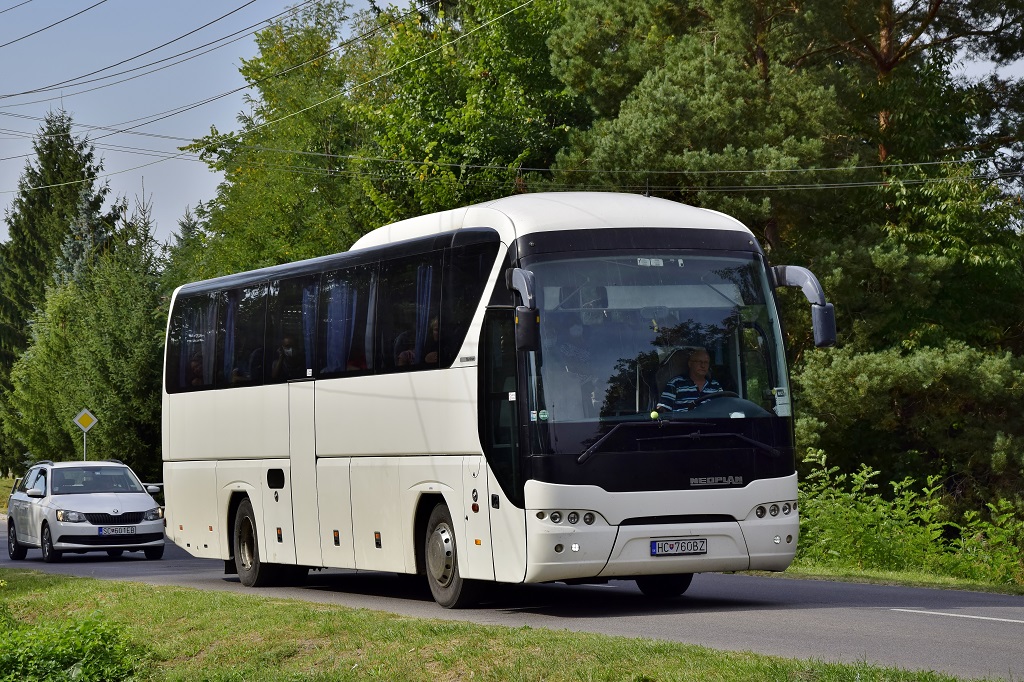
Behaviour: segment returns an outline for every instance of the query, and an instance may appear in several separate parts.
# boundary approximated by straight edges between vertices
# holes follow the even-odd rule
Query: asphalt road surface
[[[487,624],[582,631],[692,643],[723,650],[750,651],[786,657],[844,662],[860,662],[942,672],[966,678],[1024,679],[1024,597],[958,591],[852,584],[745,575],[698,574],[684,597],[659,603],[643,597],[631,581],[613,581],[606,585],[562,585],[496,586],[477,609],[445,610],[434,603],[423,579],[384,573],[328,570],[311,573],[305,587],[251,589],[240,585],[236,576],[223,574],[223,562],[195,559],[169,542],[164,559],[150,562],[135,552],[113,560],[104,554],[66,555],[61,564],[43,564],[38,550],[30,550],[27,560],[12,563],[3,552],[0,567],[31,569],[54,573],[276,596],[392,612],[417,617],[459,620]]]

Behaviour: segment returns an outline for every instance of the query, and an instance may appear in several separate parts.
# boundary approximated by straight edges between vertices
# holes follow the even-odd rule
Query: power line
[[[33,0],[25,0],[18,4],[3,10],[0,10],[0,14],[2,14],[22,6],[30,3]]]
[[[108,1],[106,0],[100,0],[99,2],[76,13],[42,28],[0,45],[0,49],[13,44],[47,30],[78,16]]]
[[[224,19],[254,3],[256,0],[249,1],[233,10],[197,28],[143,52],[106,67],[72,78],[49,85],[18,93],[0,95],[0,99],[46,91],[59,88],[70,84],[79,85],[103,79],[97,79],[75,83],[74,82],[116,67],[151,53],[185,38]],[[114,74],[103,78],[116,76],[121,74]]]

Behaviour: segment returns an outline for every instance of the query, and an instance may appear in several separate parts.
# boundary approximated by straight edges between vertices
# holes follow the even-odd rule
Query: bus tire
[[[432,511],[427,524],[424,546],[424,561],[429,587],[436,602],[444,608],[462,608],[476,603],[477,585],[472,581],[463,579],[459,573],[457,546],[451,515],[444,502],[436,505]]]
[[[275,565],[262,562],[259,557],[259,544],[257,526],[251,503],[247,497],[239,506],[236,514],[233,532],[233,552],[236,569],[241,583],[249,587],[263,587],[275,584],[278,576],[278,571]]]
[[[637,586],[646,597],[655,598],[673,598],[684,594],[692,582],[693,574],[672,574],[668,575],[642,576],[635,579]]]
[[[61,561],[62,553],[53,548],[51,531],[49,525],[44,523],[41,530],[41,542],[40,544],[44,562],[47,563],[55,563]]]
[[[27,548],[18,541],[17,536],[16,529],[13,521],[8,521],[8,551],[10,560],[24,560],[27,554]]]

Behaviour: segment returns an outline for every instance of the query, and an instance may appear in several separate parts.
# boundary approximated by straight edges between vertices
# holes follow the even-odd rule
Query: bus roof
[[[591,192],[555,192],[516,195],[438,213],[420,216],[383,226],[363,236],[352,246],[352,250],[361,249],[468,227],[509,227],[516,237],[528,234],[569,228],[580,229],[619,227],[686,227],[740,231],[750,234],[749,229],[737,220],[721,213],[659,198],[623,193]]]

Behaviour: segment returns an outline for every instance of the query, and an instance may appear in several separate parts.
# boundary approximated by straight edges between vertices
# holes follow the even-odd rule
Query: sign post
[[[86,461],[86,449],[87,445],[86,440],[86,434],[99,420],[87,409],[83,409],[74,419],[75,422],[83,432],[83,461]]]

